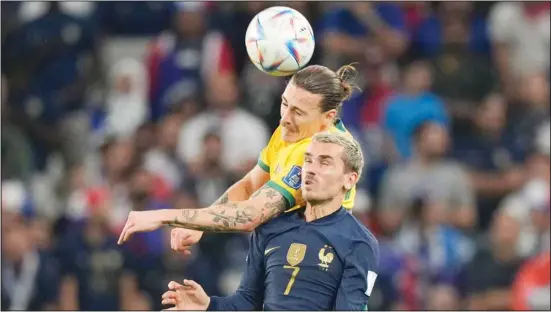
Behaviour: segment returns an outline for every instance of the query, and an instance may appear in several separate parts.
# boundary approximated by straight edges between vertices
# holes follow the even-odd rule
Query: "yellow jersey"
[[[281,129],[280,125],[274,132],[268,144],[262,151],[258,160],[258,164],[262,169],[270,174],[270,178],[267,185],[281,193],[287,201],[287,208],[286,212],[292,211],[305,205],[301,190],[301,172],[304,161],[304,155],[308,146],[313,138],[307,138],[294,143],[288,143],[282,140]],[[347,209],[353,209],[356,188],[354,186],[346,195],[342,205]],[[351,136],[344,126],[340,119],[335,124],[329,131],[334,132],[339,132]]]

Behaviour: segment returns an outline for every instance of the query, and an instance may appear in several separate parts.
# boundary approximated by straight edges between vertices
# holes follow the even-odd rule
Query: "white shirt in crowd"
[[[550,64],[550,15],[549,11],[530,17],[524,13],[523,4],[519,2],[499,2],[493,6],[490,13],[489,28],[490,36],[493,42],[498,43],[506,44],[511,54],[509,59],[511,71],[520,75],[533,72],[538,72],[549,68]]]
[[[196,160],[200,157],[203,150],[203,141],[205,136],[213,129],[217,129],[221,138],[222,144],[222,164],[225,169],[229,170],[238,169],[244,162],[257,159],[259,154],[268,142],[269,136],[267,127],[262,120],[250,113],[242,109],[236,109],[227,116],[221,117],[211,112],[207,112],[200,114],[184,124],[180,133],[178,148],[178,153],[184,162],[192,162]]]

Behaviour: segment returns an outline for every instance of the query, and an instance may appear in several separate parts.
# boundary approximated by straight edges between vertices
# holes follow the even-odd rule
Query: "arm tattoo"
[[[213,206],[218,205],[220,205],[228,203],[229,199],[229,197],[228,192],[225,192],[220,198],[213,203]]]
[[[213,206],[208,208],[193,210],[185,209],[180,217],[166,224],[177,227],[182,227],[195,230],[214,232],[241,232],[251,228],[253,223],[255,227],[280,214],[285,211],[286,205],[286,199],[276,191],[266,186],[259,190],[252,196],[250,200],[243,202],[230,202]],[[220,201],[226,196],[222,196]]]

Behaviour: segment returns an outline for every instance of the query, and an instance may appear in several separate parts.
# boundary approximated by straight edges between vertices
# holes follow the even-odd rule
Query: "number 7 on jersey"
[[[297,276],[300,270],[300,268],[298,267],[286,265],[285,264],[284,269],[292,269],[293,271],[291,275],[290,279],[285,290],[284,295],[288,295],[289,294]]]

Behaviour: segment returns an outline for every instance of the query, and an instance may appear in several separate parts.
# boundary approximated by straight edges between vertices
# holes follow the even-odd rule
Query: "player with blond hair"
[[[239,287],[234,294],[224,297],[208,296],[200,285],[193,281],[184,280],[182,284],[172,281],[162,299],[163,305],[175,305],[168,310],[220,310],[225,311],[250,310],[365,310],[378,273],[379,249],[377,240],[359,221],[341,206],[347,192],[358,182],[363,166],[363,157],[360,145],[352,138],[337,132],[323,132],[315,134],[305,153],[302,174],[303,182],[300,188],[307,206],[281,215],[255,229],[250,239],[246,268]]]

